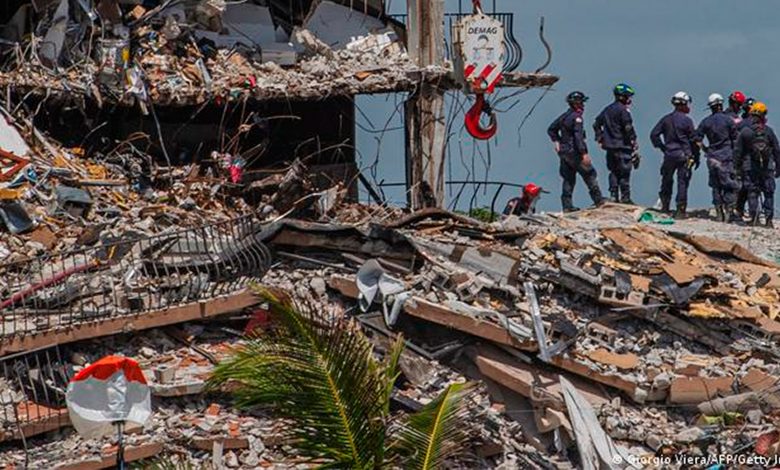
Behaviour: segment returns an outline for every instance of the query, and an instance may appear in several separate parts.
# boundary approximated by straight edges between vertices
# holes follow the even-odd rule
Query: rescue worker
[[[580,210],[573,205],[573,195],[577,174],[581,176],[588,188],[590,196],[594,204],[601,205],[604,201],[598,184],[597,173],[588,152],[583,124],[583,118],[584,104],[589,98],[579,91],[574,91],[567,96],[566,100],[569,105],[569,109],[556,119],[549,127],[547,132],[554,145],[554,148],[560,159],[559,173],[563,180],[561,200],[564,213]]]
[[[733,150],[738,134],[737,125],[732,118],[723,112],[724,99],[720,94],[714,93],[708,97],[708,106],[712,113],[700,123],[696,133],[696,142],[704,150],[709,174],[709,185],[712,189],[712,200],[716,210],[718,220],[722,222],[729,220],[734,220],[734,212],[736,200],[736,195],[739,185],[736,179],[733,157]],[[706,137],[708,145],[703,145]]]
[[[728,108],[725,112],[726,115],[732,119],[735,125],[739,125],[743,121],[741,114],[742,107],[746,100],[745,94],[740,91],[733,91],[729,97],[729,104]]]
[[[535,213],[535,207],[538,200],[544,190],[540,187],[533,183],[529,183],[522,187],[522,196],[513,198],[508,201],[503,213],[504,216],[515,215],[526,215]]]
[[[745,205],[747,204],[748,192],[746,185],[740,180],[740,189],[738,190],[736,204],[736,214],[740,219],[744,219],[745,211]],[[742,105],[741,111],[742,111],[740,123],[738,125],[738,131],[740,131],[751,122],[750,115],[750,109],[755,102],[755,98],[747,98]]]
[[[756,103],[755,99],[751,97],[746,99],[741,108],[742,112],[741,116],[743,121],[742,126],[745,126],[749,124],[748,119],[750,116],[752,106]]]
[[[775,180],[780,174],[780,144],[772,128],[767,125],[766,117],[768,109],[763,102],[757,102],[752,105],[748,122],[741,130],[738,137],[735,152],[735,162],[742,175],[744,184],[748,192],[748,204],[751,223],[757,225],[759,221],[759,198],[763,195],[763,202],[762,207],[765,218],[766,227],[773,228]]]
[[[627,84],[621,83],[616,86],[613,91],[615,98],[614,102],[606,107],[597,117],[593,126],[595,133],[595,139],[606,152],[607,164],[609,171],[609,192],[614,201],[633,205],[631,198],[630,178],[632,169],[638,165],[638,151],[637,138],[629,106],[635,93],[633,88]]]
[[[699,148],[695,141],[695,127],[693,121],[688,115],[690,111],[691,98],[686,92],[676,92],[671,101],[675,110],[662,118],[653,129],[650,136],[653,146],[661,150],[664,156],[661,172],[662,180],[659,194],[663,211],[669,213],[675,174],[677,175],[677,189],[675,218],[686,218],[688,187],[693,169],[699,167]]]

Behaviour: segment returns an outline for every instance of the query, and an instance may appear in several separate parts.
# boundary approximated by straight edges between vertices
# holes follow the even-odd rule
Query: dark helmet
[[[615,96],[620,96],[631,97],[635,94],[635,90],[631,86],[624,83],[619,83],[621,84],[616,85],[613,91]]]
[[[580,103],[585,103],[589,98],[582,92],[578,91],[574,91],[567,95],[566,100],[567,104]]]
[[[742,107],[743,111],[749,113],[752,107],[756,102],[757,101],[753,98],[751,97],[746,99],[742,105]]]

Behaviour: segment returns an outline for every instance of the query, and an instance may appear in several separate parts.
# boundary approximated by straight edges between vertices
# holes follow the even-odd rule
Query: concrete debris
[[[537,214],[535,222],[506,233],[500,224],[490,226],[442,213],[411,217],[398,213],[384,214],[380,225],[370,215],[371,209],[340,202],[326,222],[287,219],[260,226],[259,240],[284,255],[262,282],[332,315],[355,314],[381,355],[397,331],[403,331],[409,345],[400,363],[406,379],[396,392],[396,401],[409,410],[427,403],[450,383],[474,378],[486,383],[480,404],[486,417],[483,437],[474,443],[480,469],[517,465],[527,468],[557,468],[566,465],[550,448],[579,448],[580,458],[600,454],[606,439],[620,447],[625,463],[651,452],[696,455],[703,441],[736,451],[745,438],[757,437],[770,426],[780,406],[772,396],[780,377],[780,363],[772,341],[779,327],[773,318],[780,287],[772,281],[756,283],[763,275],[775,276],[774,260],[762,258],[760,264],[745,261],[745,256],[713,256],[681,238],[654,228],[620,223],[623,206],[606,206],[590,214],[558,218]],[[104,353],[117,352],[138,358],[161,404],[155,414],[186,421],[180,432],[194,444],[184,445],[172,436],[156,440],[181,450],[194,462],[210,461],[217,441],[223,465],[250,468],[265,461],[267,452],[282,452],[276,461],[294,459],[290,446],[272,447],[269,434],[231,433],[231,420],[241,423],[249,418],[227,403],[203,397],[203,384],[213,366],[242,340],[232,333],[245,327],[220,327],[217,320],[153,330],[146,334],[60,345],[62,357],[83,358],[68,365],[73,372]],[[388,278],[387,297],[402,291],[409,296],[399,307],[394,324],[386,324],[383,303],[364,303],[365,314],[357,308],[361,290],[354,273],[370,265],[377,281],[361,288],[379,290],[380,277]],[[2,402],[7,404],[9,416],[49,416],[49,431],[65,424],[54,403],[34,403],[28,390],[15,387],[11,378]],[[199,400],[204,419],[178,417],[165,406]],[[701,279],[702,283],[685,303],[676,303],[665,286],[687,287]],[[71,438],[45,434],[41,450],[64,449]],[[587,440],[582,428],[595,429],[596,421],[605,435]],[[538,335],[544,338],[549,355],[546,361],[539,358]],[[143,431],[132,444],[141,446],[156,433]],[[255,325],[265,324],[260,310],[248,316]],[[533,281],[535,302],[520,285]],[[6,440],[15,438],[14,420],[5,428]],[[693,274],[683,278],[678,275],[681,263]],[[592,410],[591,418],[580,413],[586,403]],[[641,302],[631,303],[634,292],[642,292]],[[537,304],[539,313],[535,331],[533,313]],[[516,405],[529,414],[520,420]],[[7,463],[22,454],[9,452]],[[606,287],[613,289],[611,298],[602,294]],[[259,429],[273,428],[272,419]],[[712,422],[725,423],[717,430]]]
[[[297,18],[292,5],[266,6],[249,2],[196,1],[180,2],[119,2],[80,0],[80,8],[70,8],[71,2],[64,0],[55,8],[43,8],[31,11],[23,6],[18,10],[24,19],[8,24],[2,45],[10,52],[17,51],[0,72],[0,86],[22,93],[72,95],[76,93],[102,104],[111,101],[137,105],[146,110],[150,104],[199,104],[215,99],[235,101],[247,98],[262,99],[312,99],[327,96],[415,90],[421,81],[437,83],[450,78],[451,66],[419,68],[407,55],[401,39],[401,30],[382,13],[366,10],[359,3],[338,1],[300,2],[305,14]],[[518,74],[511,83],[523,86],[543,86],[555,83],[556,77],[545,74]]]
[[[506,235],[501,225],[486,226],[473,221],[427,216],[387,223],[394,235],[364,226],[358,242],[319,240],[312,230],[307,240],[278,237],[267,240],[274,247],[307,246],[309,257],[341,258],[345,270],[329,277],[328,285],[336,292],[356,303],[360,290],[349,270],[362,266],[350,255],[363,244],[382,244],[395,239],[397,249],[375,252],[374,257],[392,257],[392,263],[413,268],[399,273],[411,292],[395,327],[428,354],[435,354],[430,332],[454,339],[466,336],[499,346],[502,350],[489,352],[482,347],[467,354],[478,368],[459,365],[477,377],[525,397],[536,420],[533,431],[523,431],[533,442],[535,433],[563,433],[563,443],[578,439],[572,422],[566,417],[567,403],[555,377],[567,378],[593,407],[608,435],[632,452],[644,445],[648,452],[695,452],[703,431],[691,426],[698,405],[708,421],[732,412],[751,423],[757,431],[772,421],[767,414],[774,411],[769,391],[756,395],[749,386],[772,390],[780,372],[777,353],[770,339],[776,336],[775,304],[779,291],[765,278],[778,274],[775,260],[757,257],[751,263],[742,248],[720,249],[716,257],[679,235],[622,221],[625,207],[615,205],[561,219],[539,214],[534,221]],[[527,352],[538,352],[531,302],[518,284],[531,279],[537,286],[542,328],[548,349],[555,346],[557,354],[546,363]],[[716,434],[707,428],[707,439],[724,446],[735,446],[741,431],[729,427]],[[355,225],[346,224],[329,228],[333,235]],[[410,242],[419,257],[402,254]],[[543,370],[554,368],[550,381],[543,380]],[[415,383],[421,382],[419,369],[414,369]],[[752,236],[747,229],[742,229],[745,241]],[[680,301],[678,290],[688,298]]]
[[[279,10],[251,3],[217,2],[212,1],[182,2],[149,9],[134,2],[96,2],[100,21],[93,21],[89,14],[98,17],[90,1],[85,1],[87,15],[80,9],[69,9],[70,2],[63,0],[56,10],[46,9],[30,17],[23,27],[37,26],[36,31],[44,31],[44,36],[19,47],[26,52],[0,71],[0,85],[23,92],[80,93],[89,98],[134,103],[145,108],[149,104],[196,104],[218,97],[227,100],[285,98],[309,99],[332,94],[348,95],[413,89],[423,75],[428,80],[442,79],[450,71],[444,68],[419,69],[407,56],[397,34],[383,18],[366,14],[356,4],[353,8],[328,1],[316,3],[303,25],[305,34],[297,34],[274,25],[291,22]],[[314,55],[306,54],[314,43],[319,44]],[[105,5],[113,3],[114,7],[107,16]],[[24,30],[20,36],[26,39],[32,31]],[[302,44],[299,55],[294,43]],[[98,52],[87,56],[89,50]]]

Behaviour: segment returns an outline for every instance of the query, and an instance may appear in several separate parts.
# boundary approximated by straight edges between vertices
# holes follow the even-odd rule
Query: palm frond
[[[382,372],[386,386],[386,395],[385,402],[386,404],[385,415],[389,416],[390,412],[390,408],[391,397],[395,383],[401,373],[399,364],[401,356],[405,348],[404,338],[399,334],[386,356],[384,365]]]
[[[438,397],[419,411],[409,416],[402,424],[395,437],[391,451],[402,459],[404,469],[427,470],[444,468],[445,461],[462,454],[473,428],[469,424],[471,416],[470,397],[474,392],[474,384],[452,384]]]
[[[387,401],[387,370],[374,359],[370,343],[349,319],[327,317],[311,308],[296,307],[265,290],[257,290],[257,294],[267,302],[280,326],[275,332],[254,337],[228,360],[217,367],[211,381],[211,387],[217,387],[229,381],[237,382],[235,394],[238,405],[244,407],[270,406],[278,416],[292,420],[295,424],[287,429],[299,452],[313,459],[324,460],[336,467],[371,468],[382,464],[385,438]]]

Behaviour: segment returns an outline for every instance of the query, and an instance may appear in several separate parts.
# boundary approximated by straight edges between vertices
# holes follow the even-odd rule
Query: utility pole
[[[414,209],[429,207],[443,207],[445,200],[444,181],[446,130],[444,91],[435,84],[424,81],[405,103],[406,154],[406,175],[408,204]],[[444,0],[407,0],[407,30],[408,50],[410,57],[421,68],[433,65],[444,66]]]

